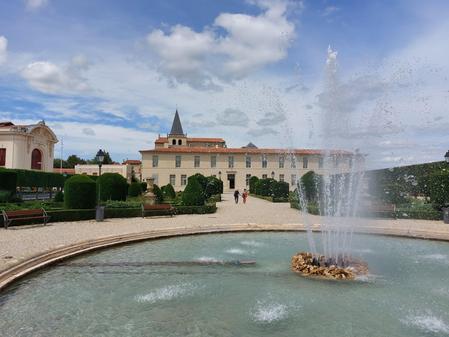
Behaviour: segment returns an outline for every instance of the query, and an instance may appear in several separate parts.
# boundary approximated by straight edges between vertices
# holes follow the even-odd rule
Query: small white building
[[[133,169],[132,165],[126,164],[103,164],[101,168],[101,174],[108,173],[117,173],[121,175],[125,178],[130,182],[132,177]],[[99,176],[99,166],[96,164],[79,164],[75,166],[75,174],[82,174],[92,176]]]
[[[0,167],[15,169],[39,170],[47,172],[53,172],[54,151],[54,147],[58,140],[53,131],[43,121],[36,124],[28,125],[16,125],[11,122],[0,122]]]

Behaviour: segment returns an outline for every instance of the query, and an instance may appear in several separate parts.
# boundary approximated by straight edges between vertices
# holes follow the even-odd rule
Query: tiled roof
[[[190,142],[200,142],[217,143],[221,143],[225,142],[224,139],[220,138],[187,138],[187,141]]]
[[[139,160],[127,160],[122,163],[124,164],[132,164],[137,165],[141,164],[141,161]]]
[[[232,148],[210,147],[175,147],[171,148],[159,148],[147,150],[142,150],[139,152],[152,153],[195,153],[230,154],[285,154],[308,155],[321,155],[326,153],[326,151],[318,149],[280,149],[258,148]],[[351,152],[342,150],[331,150],[330,153],[333,154],[349,155],[352,154]]]
[[[225,141],[224,139],[220,138],[187,138],[187,141],[190,142],[199,142],[218,143],[224,143]],[[156,139],[155,143],[159,144],[163,144],[168,142],[168,138],[166,137],[158,137],[160,138]]]

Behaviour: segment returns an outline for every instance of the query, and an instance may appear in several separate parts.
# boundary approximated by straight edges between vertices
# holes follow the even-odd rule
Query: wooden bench
[[[393,215],[394,218],[395,216],[396,206],[393,204],[373,204],[368,208],[368,212],[370,213],[377,214],[382,214]]]
[[[15,211],[2,211],[3,218],[4,224],[6,230],[10,224],[15,221],[28,220],[32,220],[43,219],[45,226],[50,218],[45,210],[42,208],[40,209],[17,210]]]
[[[151,211],[151,212],[168,214],[171,216],[175,215],[175,208],[170,204],[158,204],[152,205],[142,204],[142,217],[144,218],[147,212]]]

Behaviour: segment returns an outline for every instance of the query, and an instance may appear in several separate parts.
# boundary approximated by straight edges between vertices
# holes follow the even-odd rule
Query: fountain
[[[368,272],[367,264],[351,256],[354,226],[354,218],[357,212],[364,169],[364,158],[356,148],[353,152],[329,149],[336,146],[343,148],[349,145],[341,139],[351,132],[351,115],[345,111],[341,98],[340,89],[337,74],[337,52],[332,50],[329,45],[327,56],[326,67],[326,79],[325,92],[320,96],[323,113],[323,148],[328,149],[323,152],[323,170],[325,174],[314,179],[318,195],[317,201],[319,210],[322,217],[320,241],[321,254],[320,252],[307,216],[304,217],[310,252],[302,252],[292,256],[291,269],[302,275],[338,279],[353,279]],[[301,208],[306,214],[308,209],[308,202],[304,188],[299,181],[297,191]]]

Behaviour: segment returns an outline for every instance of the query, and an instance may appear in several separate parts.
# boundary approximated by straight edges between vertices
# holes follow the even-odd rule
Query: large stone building
[[[46,125],[44,121],[38,123],[30,125],[15,125],[11,122],[0,122],[0,167],[18,169],[39,170],[49,172],[53,172],[54,146],[58,141],[57,137],[50,128]]]
[[[215,176],[224,181],[224,191],[247,188],[252,175],[261,178],[273,178],[277,180],[288,182],[293,190],[298,179],[307,172],[312,170],[319,174],[325,174],[323,151],[310,149],[295,149],[291,150],[283,149],[257,148],[252,142],[241,148],[228,148],[224,140],[220,138],[189,138],[183,131],[178,112],[176,111],[171,131],[167,136],[156,139],[154,149],[141,150],[142,160],[142,179],[154,178],[156,184],[161,185],[172,184],[176,190],[183,190],[187,183],[187,178],[196,173],[200,173],[206,176]],[[333,165],[341,172],[348,171],[352,163],[352,153],[343,151],[333,151]]]

